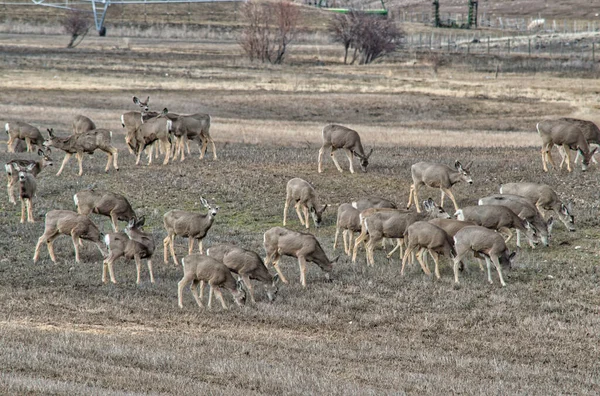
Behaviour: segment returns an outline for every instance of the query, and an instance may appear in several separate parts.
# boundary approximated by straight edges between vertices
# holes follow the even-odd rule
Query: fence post
[[[507,42],[508,54],[510,54],[511,50],[510,39],[508,39]]]
[[[528,41],[528,51],[530,57],[531,55],[531,38],[529,38]]]
[[[594,66],[595,63],[595,42],[592,42],[592,62]]]
[[[490,38],[488,35],[487,40],[487,53],[489,56],[490,52]]]

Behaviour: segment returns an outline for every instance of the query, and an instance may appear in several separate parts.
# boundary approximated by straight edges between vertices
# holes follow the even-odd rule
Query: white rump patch
[[[464,221],[465,221],[465,219],[464,214],[462,209],[459,209],[459,210],[455,212],[455,217],[456,215],[457,220]]]
[[[181,259],[182,267],[185,267],[185,258],[183,258]]]
[[[210,251],[210,248],[206,250],[206,255],[210,256],[210,252],[209,254]]]
[[[501,185],[499,192],[500,190],[500,194],[503,194],[503,185]]]
[[[483,200],[484,199],[479,199],[478,202],[479,207],[480,206],[484,205]]]
[[[357,202],[355,201],[354,200],[351,204],[353,208],[358,209],[357,206]]]
[[[107,247],[110,245],[110,234],[106,234],[104,238],[104,241]]]
[[[78,198],[76,193],[73,197],[74,203],[77,208],[78,206]]]
[[[125,127],[124,117],[124,113],[122,116],[121,114],[121,121],[122,127]]]
[[[12,165],[6,164],[5,165],[5,170],[7,174],[8,175],[12,175]]]
[[[10,128],[9,123],[6,123],[5,125],[5,129],[6,133],[9,133]]]

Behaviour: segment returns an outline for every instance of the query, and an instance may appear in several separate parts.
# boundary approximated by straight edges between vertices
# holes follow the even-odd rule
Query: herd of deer
[[[511,263],[515,255],[506,247],[515,229],[516,245],[521,247],[521,236],[525,237],[532,248],[540,242],[547,247],[554,220],[546,214],[552,210],[569,231],[575,230],[571,208],[563,203],[551,186],[538,183],[509,183],[501,186],[500,193],[479,199],[478,205],[459,208],[451,188],[459,182],[473,183],[470,173],[470,163],[464,166],[457,160],[453,167],[438,163],[420,162],[411,166],[411,183],[407,209],[398,209],[395,203],[382,198],[371,197],[339,205],[333,249],[337,248],[339,233],[343,235],[344,252],[355,262],[360,245],[365,244],[366,262],[373,267],[375,263],[374,248],[389,239],[395,240],[395,247],[387,254],[388,259],[399,249],[402,276],[407,262],[417,260],[425,273],[430,275],[426,254],[435,261],[435,277],[440,278],[439,255],[452,259],[455,283],[459,284],[458,271],[464,267],[462,261],[470,251],[478,258],[481,270],[486,261],[488,280],[492,284],[491,265],[495,265],[501,284],[505,285],[501,268]],[[330,261],[315,235],[286,228],[288,208],[293,202],[300,223],[309,230],[309,213],[317,227],[321,225],[324,212],[329,205],[320,205],[315,189],[305,179],[293,178],[287,184],[282,227],[273,227],[264,233],[265,261],[255,252],[231,245],[212,245],[204,254],[202,240],[211,228],[219,209],[201,197],[201,203],[209,210],[205,214],[176,210],[164,213],[163,220],[167,235],[163,241],[164,262],[168,263],[170,255],[175,265],[179,264],[175,251],[175,236],[189,238],[188,255],[181,259],[184,275],[178,285],[178,304],[182,307],[182,290],[188,285],[197,304],[201,307],[204,282],[210,285],[208,307],[214,294],[227,309],[220,288],[229,290],[238,306],[245,302],[247,290],[255,302],[251,280],[262,282],[269,300],[275,300],[279,281],[288,283],[279,266],[281,256],[293,256],[299,260],[301,286],[306,286],[306,266],[309,261],[320,267],[328,279],[339,256]],[[79,249],[84,239],[93,242],[104,257],[102,281],[116,283],[112,264],[119,258],[135,260],[139,285],[142,259],[146,259],[151,283],[155,282],[152,267],[152,258],[155,248],[152,234],[143,231],[144,217],[138,217],[126,197],[112,192],[88,189],[76,193],[73,197],[77,212],[66,210],[52,210],[46,213],[44,234],[38,240],[33,258],[37,263],[41,246],[46,243],[51,260],[56,263],[53,242],[60,234],[72,236],[76,263],[80,261]],[[20,151],[19,147],[31,151],[38,146],[39,161],[15,159],[5,164],[9,201],[16,205],[14,189],[18,184],[22,209],[21,222],[34,222],[32,204],[36,191],[36,177],[44,168],[54,164],[49,155],[52,147],[66,152],[57,176],[61,174],[70,157],[75,153],[81,176],[83,154],[101,150],[108,153],[107,172],[111,163],[117,171],[118,152],[111,142],[111,130],[99,128],[87,117],[78,115],[73,122],[73,135],[59,138],[48,128],[49,138],[45,140],[37,128],[22,122],[6,123],[9,151]],[[134,97],[133,102],[142,108],[142,112],[127,112],[120,117],[126,132],[125,142],[138,163],[144,150],[151,165],[153,149],[164,152],[164,164],[179,156],[183,162],[187,141],[196,140],[202,159],[210,141],[216,159],[215,145],[209,133],[210,117],[206,114],[178,115],[164,110],[159,113],[149,111],[148,104]],[[577,150],[576,162],[582,156],[582,169],[586,170],[597,148],[590,149],[591,144],[600,145],[600,130],[593,122],[569,118],[538,122],[537,130],[543,140],[542,161],[545,172],[549,161],[555,167],[550,152],[553,145],[559,146],[563,161],[571,172],[570,150]],[[343,171],[333,152],[343,148],[349,161],[350,172],[354,173],[353,157],[358,157],[362,171],[366,172],[373,149],[366,155],[357,131],[332,123],[322,130],[323,143],[318,156],[318,172],[323,173],[323,155],[328,148],[337,170]],[[91,212],[110,217],[114,232],[103,235],[89,217]],[[419,204],[419,190],[424,186],[440,189],[441,199],[439,207],[431,198]],[[449,197],[454,207],[455,220],[443,208],[445,196]],[[124,232],[118,231],[118,221],[127,221]],[[273,277],[266,268],[271,262],[277,272]],[[198,253],[194,253],[194,240],[198,241]]]

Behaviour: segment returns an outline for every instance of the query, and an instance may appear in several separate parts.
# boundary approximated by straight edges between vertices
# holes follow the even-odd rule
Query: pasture
[[[55,176],[64,153],[53,150],[54,167],[44,170],[38,179],[38,196],[34,203],[35,224],[19,224],[20,208],[0,199],[0,335],[0,389],[6,394],[224,394],[342,394],[597,394],[600,390],[598,363],[600,290],[599,286],[598,169],[543,172],[535,124],[544,117],[572,116],[598,121],[598,85],[591,75],[513,74],[471,69],[467,63],[444,67],[435,75],[424,58],[409,53],[369,67],[341,65],[341,48],[325,43],[296,44],[286,66],[252,65],[242,58],[236,42],[105,38],[89,37],[75,50],[65,50],[65,36],[4,34],[0,38],[0,108],[4,122],[22,120],[64,136],[71,133],[71,120],[80,113],[89,116],[98,126],[113,130],[121,171],[104,174],[105,154],[85,155],[83,177],[78,177],[73,159],[59,177]],[[442,259],[441,280],[429,278],[413,265],[402,279],[397,255],[388,261],[380,248],[375,251],[375,267],[367,267],[362,249],[355,264],[333,247],[336,205],[366,196],[383,196],[405,206],[409,194],[411,164],[425,160],[452,164],[455,160],[472,161],[473,185],[457,184],[453,190],[460,207],[476,203],[480,197],[497,192],[501,182],[536,181],[551,184],[563,199],[573,202],[577,231],[569,234],[561,223],[555,226],[550,246],[519,250],[516,267],[504,273],[507,286],[489,285],[473,259],[461,277],[461,289],[454,290],[449,259]],[[295,176],[312,182],[322,202],[333,206],[324,213],[324,226],[314,232],[330,258],[342,254],[329,284],[316,266],[309,263],[306,290],[300,286],[297,259],[283,258],[280,266],[291,283],[281,286],[276,302],[269,304],[261,287],[256,286],[257,305],[200,311],[186,289],[182,311],[177,306],[177,283],[183,274],[180,268],[162,263],[163,213],[174,208],[204,212],[200,196],[221,207],[203,246],[228,241],[264,254],[261,235],[270,227],[281,224],[286,182]],[[62,236],[54,243],[59,264],[53,265],[44,246],[38,264],[32,262],[34,246],[43,231],[43,214],[52,209],[74,209],[72,194],[91,185],[126,195],[138,214],[147,216],[145,230],[153,233],[157,246],[154,263],[155,286],[143,268],[141,285],[136,286],[134,262],[117,261],[115,269],[118,285],[101,284],[102,258],[93,244],[83,242],[82,263],[76,265],[70,238]],[[119,116],[135,109],[131,96],[150,97],[150,107],[179,113],[208,112],[212,117],[211,134],[217,145],[218,160],[198,159],[197,146],[184,162],[135,166],[125,147]],[[322,174],[316,173],[322,126],[334,121],[358,130],[366,149],[374,148],[367,173],[350,174],[345,156],[337,154],[345,173],[339,174],[328,157]],[[108,218],[91,215],[104,233],[111,230]],[[439,199],[439,190],[424,188],[420,197]],[[186,241],[176,238],[178,256],[186,255]],[[289,228],[304,230],[290,210]],[[15,156],[0,149],[0,162]],[[324,65],[313,61],[317,50]]]

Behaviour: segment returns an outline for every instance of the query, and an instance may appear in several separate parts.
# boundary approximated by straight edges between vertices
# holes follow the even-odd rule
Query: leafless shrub
[[[243,6],[242,15],[248,25],[243,29],[239,43],[245,53],[251,61],[257,60],[274,64],[282,64],[289,44],[296,37],[296,28],[299,18],[299,12],[297,7],[288,1],[282,0],[278,2],[270,5],[260,4],[254,1],[250,1]]]
[[[66,48],[72,48],[77,46],[83,39],[89,30],[91,24],[89,19],[86,14],[82,11],[78,10],[69,10],[62,22],[62,24],[66,33],[71,35],[71,39]]]

